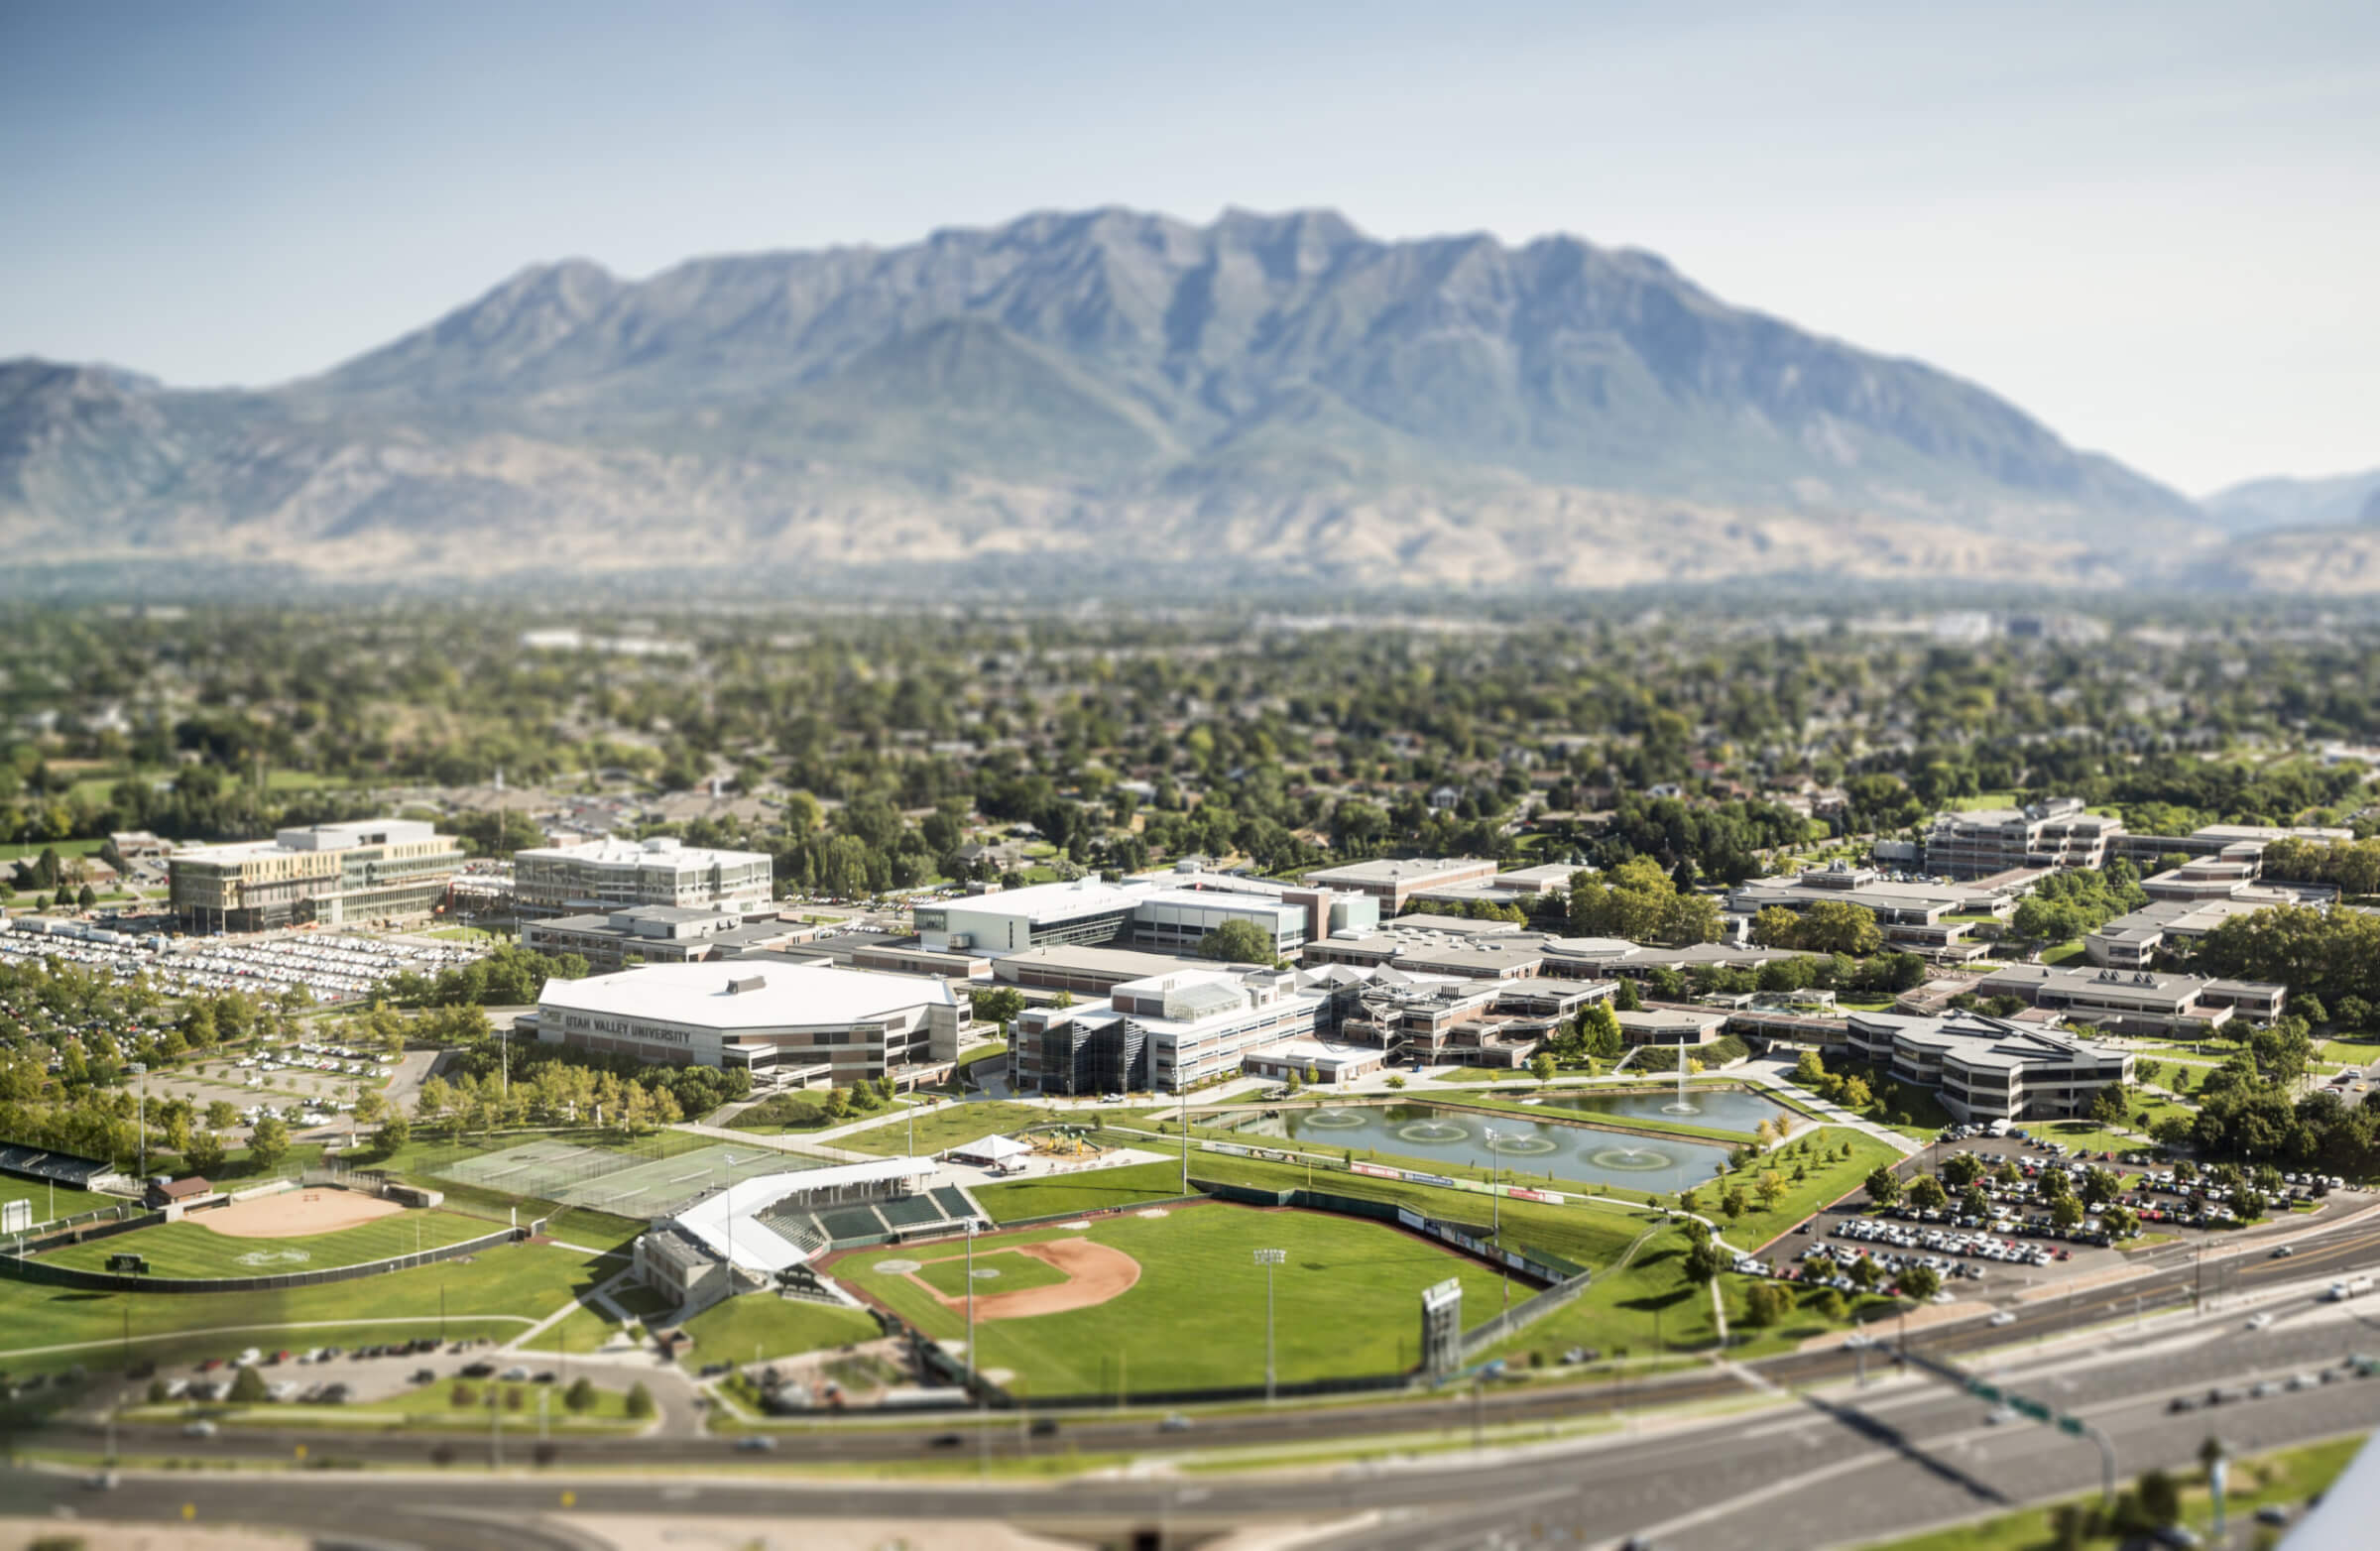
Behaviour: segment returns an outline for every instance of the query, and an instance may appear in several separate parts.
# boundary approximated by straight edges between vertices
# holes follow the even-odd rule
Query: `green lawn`
[[[2226,1514],[2233,1527],[2250,1523],[2256,1508],[2269,1502],[2297,1506],[2334,1482],[2365,1444],[2356,1436],[2232,1461],[2226,1492]],[[2059,1544],[2052,1518],[2059,1504],[2044,1504],[1919,1535],[1871,1544],[1867,1551],[2051,1551]],[[2203,1534],[2211,1525],[2211,1502],[2198,1470],[2172,1472],[2181,1486],[2182,1521]],[[2078,1544],[2085,1551],[2109,1551],[2124,1538],[2111,1533],[2087,1536]],[[2078,1504],[2096,1504],[2096,1492],[2064,1500]]]
[[[2057,966],[2080,962],[2083,957],[2085,952],[2082,938],[2074,938],[2043,951],[2040,959],[2044,965]]]
[[[1499,1346],[1491,1354],[1519,1366],[1534,1352],[1553,1363],[1571,1346],[1595,1349],[1606,1359],[1715,1347],[1719,1334],[1709,1287],[1689,1284],[1681,1268],[1689,1243],[1682,1227],[1660,1227],[1624,1269],[1602,1274],[1576,1299]],[[1747,1323],[1746,1294],[1753,1280],[1726,1273],[1716,1282],[1727,1308],[1731,1354],[1748,1357],[1792,1348],[1809,1337],[1848,1326],[1850,1320],[1829,1322],[1815,1310],[1816,1294],[1795,1287],[1795,1309],[1776,1326],[1758,1330]],[[1851,1299],[1851,1318],[1889,1308],[1890,1299]],[[1466,1308],[1465,1323],[1474,1326],[1488,1309]]]
[[[918,1116],[914,1121],[914,1150],[920,1157],[997,1133],[1007,1133],[1049,1121],[1051,1115],[1033,1106],[1005,1102],[954,1105],[931,1114]],[[910,1119],[896,1117],[879,1126],[837,1138],[832,1145],[853,1150],[888,1156],[900,1156],[911,1149]]]
[[[1013,1248],[979,1251],[973,1257],[976,1290],[982,1297],[1067,1281],[1066,1273]],[[968,1286],[970,1260],[963,1251],[943,1258],[926,1260],[916,1274],[926,1283],[948,1296],[964,1296]]]
[[[360,1264],[484,1236],[502,1229],[502,1224],[435,1210],[407,1212],[333,1233],[286,1238],[239,1238],[220,1234],[205,1225],[203,1215],[48,1252],[38,1257],[47,1263],[99,1271],[114,1253],[138,1253],[149,1261],[149,1274],[164,1277],[235,1277]]]
[[[1000,1223],[1113,1209],[1180,1196],[1180,1165],[1175,1162],[1151,1162],[1033,1180],[977,1187],[972,1195],[994,1221]]]
[[[1729,1242],[1750,1251],[1785,1233],[1818,1208],[1853,1191],[1879,1163],[1898,1161],[1900,1154],[1882,1141],[1839,1127],[1817,1133],[1808,1152],[1795,1152],[1799,1140],[1754,1162],[1748,1169],[1732,1173],[1698,1192],[1703,1214],[1721,1224]],[[1774,1206],[1762,1207],[1756,1188],[1761,1173],[1772,1168],[1782,1175],[1787,1187]],[[1747,1210],[1730,1221],[1720,1208],[1727,1183],[1741,1183],[1747,1199]],[[1852,1148],[1848,1160],[1815,1161],[1822,1152],[1840,1152],[1846,1141]],[[1806,1166],[1807,1176],[1799,1182],[1791,1178],[1796,1165]]]
[[[693,1317],[683,1328],[692,1335],[697,1363],[774,1359],[876,1339],[882,1332],[875,1318],[859,1310],[803,1300],[781,1298],[769,1293],[752,1293],[716,1304]]]
[[[590,1354],[602,1347],[621,1326],[599,1314],[591,1307],[581,1304],[562,1319],[522,1344],[523,1351],[578,1355]]]
[[[94,855],[105,845],[104,837],[18,843],[0,845],[0,862],[12,862],[17,860],[38,858],[44,850],[54,850],[61,859]]]
[[[617,1262],[599,1262],[555,1247],[515,1245],[447,1262],[354,1280],[265,1293],[95,1293],[0,1280],[0,1326],[6,1333],[0,1368],[14,1371],[113,1364],[128,1333],[134,1353],[167,1362],[211,1355],[227,1357],[247,1345],[268,1346],[278,1331],[287,1345],[302,1338],[306,1345],[387,1342],[439,1334],[442,1291],[447,1335],[516,1335],[563,1306]],[[78,1350],[36,1354],[32,1349],[90,1342]]]
[[[1496,1306],[1499,1279],[1478,1264],[1379,1224],[1315,1213],[1260,1212],[1222,1204],[1175,1209],[1163,1218],[1114,1217],[1087,1231],[1039,1229],[996,1245],[1083,1236],[1131,1255],[1142,1268],[1132,1287],[1097,1307],[1025,1318],[978,1322],[979,1368],[1020,1374],[1030,1394],[1141,1392],[1256,1384],[1264,1378],[1265,1271],[1251,1261],[1254,1249],[1279,1247],[1288,1256],[1274,1274],[1276,1370],[1282,1381],[1398,1372],[1415,1364],[1420,1289],[1452,1276],[1462,1280],[1473,1323]],[[886,1252],[878,1248],[844,1257],[833,1270],[937,1338],[964,1339],[965,1311],[944,1306],[908,1279],[869,1269]]]

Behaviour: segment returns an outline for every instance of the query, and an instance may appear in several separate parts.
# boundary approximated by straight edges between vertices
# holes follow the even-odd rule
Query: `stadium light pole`
[[[1272,1404],[1275,1398],[1273,1267],[1285,1262],[1285,1251],[1278,1249],[1258,1249],[1253,1252],[1254,1262],[1264,1266],[1266,1273],[1265,1398],[1268,1405]]]
[[[974,1390],[975,1364],[975,1280],[973,1274],[973,1248],[977,1230],[976,1222],[970,1217],[966,1226],[967,1311],[967,1348],[966,1367],[967,1386],[971,1394]]]
[[[1180,1193],[1186,1197],[1190,1194],[1189,1175],[1189,1138],[1186,1108],[1186,1087],[1182,1085],[1179,1071],[1176,1072],[1177,1096],[1180,1105],[1181,1158]]]

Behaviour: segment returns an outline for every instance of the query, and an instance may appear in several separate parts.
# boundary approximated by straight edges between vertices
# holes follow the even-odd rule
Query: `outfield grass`
[[[1282,1248],[1288,1259],[1274,1271],[1276,1372],[1283,1382],[1402,1372],[1417,1362],[1418,1297],[1422,1288],[1450,1277],[1461,1279],[1474,1323],[1496,1304],[1499,1279],[1480,1265],[1383,1225],[1315,1213],[1260,1212],[1223,1204],[1176,1209],[1160,1220],[1128,1216],[1104,1220],[1088,1231],[1040,1228],[1001,1244],[1084,1236],[1132,1255],[1142,1270],[1133,1286],[1100,1306],[1063,1313],[978,1323],[979,1369],[1016,1373],[1030,1394],[1142,1392],[1259,1384],[1263,1381],[1266,1273],[1251,1260],[1255,1248]],[[878,1274],[868,1267],[886,1252],[872,1249],[844,1258],[834,1271],[938,1339],[964,1339],[966,1313],[940,1303],[904,1276]]]
[[[1612,1262],[1640,1231],[1637,1211],[1599,1203],[1549,1204],[1507,1198],[1500,1204],[1500,1223],[1505,1242],[1514,1249],[1535,1249],[1582,1265],[1597,1267]],[[1315,1169],[1312,1189],[1405,1206],[1430,1217],[1488,1229],[1499,1212],[1485,1192],[1466,1192],[1353,1173]],[[1307,1187],[1306,1168],[1227,1155],[1201,1154],[1193,1158],[1193,1178],[1278,1190]]]
[[[2268,1503],[2296,1505],[2331,1486],[2366,1443],[2364,1437],[2351,1437],[2231,1461],[2226,1489],[2226,1516],[2234,1526],[2249,1523],[2256,1508]],[[2059,1544],[2052,1517],[2060,1503],[2049,1503],[1911,1537],[1870,1543],[1866,1551],[2053,1551]],[[2179,1470],[2172,1473],[2181,1487],[2182,1522],[2202,1531],[2211,1526],[2211,1498],[2198,1471]],[[2076,1543],[2080,1551],[2109,1551],[2126,1538],[2110,1533],[2087,1536]],[[2077,1504],[2096,1504],[2096,1492],[2061,1500]]]
[[[972,1196],[994,1221],[1000,1223],[1108,1210],[1180,1196],[1181,1171],[1178,1162],[1151,1162],[1044,1178],[976,1187]]]
[[[877,1339],[882,1332],[874,1316],[855,1309],[754,1292],[710,1307],[690,1319],[683,1328],[693,1337],[697,1362],[771,1360]]]
[[[973,1257],[974,1273],[980,1278],[975,1284],[979,1296],[988,1296],[1067,1281],[1066,1274],[1043,1261],[1012,1249],[992,1249],[978,1252]],[[964,1296],[969,1285],[969,1258],[963,1252],[952,1256],[923,1263],[916,1276],[947,1296]],[[987,1270],[995,1273],[988,1278],[981,1274]]]
[[[200,1218],[172,1222],[45,1253],[37,1258],[47,1263],[87,1270],[103,1270],[110,1255],[135,1253],[149,1260],[149,1274],[161,1277],[236,1277],[362,1264],[476,1238],[501,1230],[501,1224],[453,1213],[414,1210],[331,1233],[286,1238],[239,1238],[217,1233]]]
[[[97,1209],[125,1204],[125,1198],[81,1190],[70,1186],[54,1186],[47,1182],[0,1176],[0,1202],[23,1200],[31,1202],[36,1223],[73,1216]]]
[[[1007,1102],[959,1104],[913,1119],[914,1151],[922,1157],[955,1145],[1048,1122],[1052,1115],[1036,1107]],[[879,1155],[899,1156],[911,1150],[911,1119],[896,1116],[881,1125],[834,1139],[833,1146]]]
[[[170,1362],[188,1357],[227,1356],[245,1346],[269,1346],[278,1331],[285,1346],[385,1342],[438,1334],[442,1291],[447,1335],[517,1335],[571,1301],[578,1291],[618,1266],[549,1246],[513,1245],[456,1260],[359,1279],[263,1293],[96,1293],[0,1280],[1,1368],[14,1372],[115,1363],[128,1333],[134,1355]]]

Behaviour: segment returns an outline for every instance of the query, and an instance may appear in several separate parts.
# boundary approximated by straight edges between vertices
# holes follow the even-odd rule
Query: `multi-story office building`
[[[1104,944],[1122,935],[1137,904],[1150,891],[1145,887],[1108,884],[1095,877],[987,894],[916,908],[913,925],[925,946],[938,950],[954,948],[995,955],[1050,944]]]
[[[2100,1089],[2129,1082],[2133,1057],[2127,1052],[2068,1033],[1958,1011],[1940,1017],[1916,1017],[1885,1014],[1852,1013],[1846,1022],[1846,1045],[1855,1054],[1887,1068],[1896,1081],[1936,1090],[1946,1109],[1963,1121],[2037,1120],[2084,1116]]]
[[[577,980],[549,979],[539,997],[536,1031],[540,1042],[632,1055],[650,1061],[831,1078],[836,1086],[956,1060],[964,1014],[957,997],[944,981],[772,961],[760,965],[732,961],[651,966]]]
[[[1499,871],[1494,861],[1472,858],[1372,860],[1308,873],[1306,883],[1335,891],[1370,896],[1380,901],[1383,915],[1399,915],[1414,897],[1430,891],[1468,884],[1488,884]]]
[[[2080,798],[2065,797],[2017,808],[1971,810],[1939,814],[1923,848],[1926,869],[1957,879],[1974,879],[2016,869],[2102,867],[2113,853],[2112,848],[2125,831],[2120,818],[2086,813]]]
[[[249,932],[297,925],[408,920],[431,913],[442,900],[464,855],[457,839],[436,834],[427,821],[381,819],[282,829],[271,840],[184,848],[168,862],[171,908],[194,932]]]
[[[1129,940],[1136,946],[1194,952],[1208,935],[1229,921],[1245,921],[1254,926],[1271,945],[1276,957],[1294,958],[1307,941],[1309,914],[1305,906],[1262,895],[1200,889],[1160,889],[1140,895],[1129,913]]]
[[[725,958],[744,952],[781,949],[808,935],[809,929],[769,916],[752,923],[734,911],[662,905],[646,905],[608,912],[526,920],[521,925],[522,946],[553,954],[578,954],[597,972],[628,968],[632,961],[653,964],[678,963]]]
[[[769,854],[691,847],[666,837],[638,841],[612,838],[571,845],[521,850],[514,858],[516,907],[524,917],[605,913],[644,905],[758,912],[770,906],[773,896],[773,862]]]
[[[1325,1029],[1333,1001],[1329,995],[1301,986],[1298,974],[1286,971],[1188,968],[1115,986],[1106,1005],[1029,1010],[1017,1018],[1012,1045],[1018,1084],[1048,1093],[1116,1092],[1142,1089],[1171,1092],[1239,1073],[1249,1052],[1283,1041],[1317,1035]]]
[[[2160,952],[2184,948],[2229,919],[2279,905],[2324,904],[2335,898],[2335,891],[2325,887],[2258,882],[2255,861],[2214,856],[2201,858],[2142,881],[2151,901],[2142,908],[2111,919],[2084,938],[2085,955],[2092,964],[2117,969],[2146,969]]]
[[[1090,878],[980,895],[917,908],[915,928],[927,948],[967,950],[996,957],[1046,947],[1117,944],[1189,953],[1227,921],[1252,923],[1281,957],[1294,957],[1308,940],[1315,921],[1368,924],[1377,919],[1374,900],[1337,895],[1331,892],[1193,873],[1143,876],[1113,884]]]
[[[2235,1014],[2266,1021],[2281,1014],[2288,989],[2281,985],[2130,971],[2020,965],[1996,971],[1974,982],[1971,989],[1979,997],[2011,996],[2037,1008],[2058,1012],[2068,1018],[2118,1032],[2202,1037],[2227,1024]]]
[[[1822,869],[1807,869],[1791,880],[1765,879],[1748,882],[1728,895],[1727,910],[1747,918],[1772,905],[1805,912],[1820,902],[1844,902],[1865,908],[1875,916],[1886,943],[1933,959],[1963,959],[1980,956],[1981,946],[1964,940],[1981,917],[2003,915],[2014,908],[2010,898],[1970,887],[1887,880],[1872,869],[1852,868],[1839,862]],[[1952,913],[1972,917],[1965,920],[1945,920]]]

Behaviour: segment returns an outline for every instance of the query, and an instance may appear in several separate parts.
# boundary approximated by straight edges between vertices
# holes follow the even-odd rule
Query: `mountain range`
[[[417,331],[315,377],[265,390],[178,390],[109,366],[0,362],[0,531],[17,556],[78,561],[210,560],[355,579],[516,573],[936,567],[1109,579],[1285,577],[1377,584],[1594,587],[1766,573],[1882,578],[2240,581],[2239,537],[2319,510],[2249,486],[2206,508],[2105,457],[2079,451],[2006,401],[1923,363],[1874,355],[1715,298],[1656,256],[1554,236],[1511,247],[1482,235],[1382,242],[1331,212],[1228,213],[1208,225],[1103,208],[938,232],[913,245],[703,258],[634,282],[582,260],[533,267]]]

